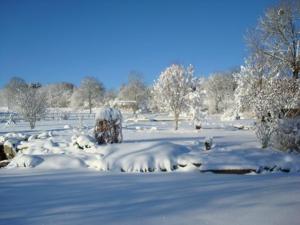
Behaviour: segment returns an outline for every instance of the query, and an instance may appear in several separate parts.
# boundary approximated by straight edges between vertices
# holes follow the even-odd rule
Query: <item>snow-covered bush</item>
[[[300,153],[300,119],[295,118],[293,119],[289,119],[281,120],[279,123],[278,129],[276,131],[273,138],[272,143],[276,148],[284,150],[292,150],[299,151]]]
[[[262,145],[262,147],[266,147],[270,145],[270,141],[275,139],[273,137],[276,133],[278,138],[283,138],[280,123],[285,123],[289,117],[289,114],[291,110],[299,108],[300,90],[300,84],[299,79],[295,79],[288,77],[282,76],[277,70],[273,71],[266,68],[266,64],[261,63],[261,61],[257,59],[252,59],[246,62],[246,66],[241,68],[241,72],[235,75],[239,87],[236,89],[235,98],[237,105],[238,112],[245,110],[252,110],[255,114],[257,119],[255,128],[256,134]],[[277,144],[275,146],[281,146],[280,149],[284,149],[288,148]]]
[[[206,137],[204,141],[204,149],[207,150],[211,150],[211,149],[213,146],[213,137]]]
[[[162,111],[171,112],[174,114],[175,124],[175,130],[179,129],[178,128],[179,115],[183,112],[184,108],[187,107],[188,95],[191,91],[192,85],[192,80],[194,71],[192,66],[185,68],[181,65],[173,64],[161,73],[160,77],[155,82],[152,90],[153,96],[158,106]]]
[[[122,116],[121,112],[117,109],[111,108],[102,108],[96,115],[95,120],[96,118],[96,124],[94,130],[95,137],[97,140],[99,144],[115,143],[119,143],[122,142],[123,138],[122,133]]]

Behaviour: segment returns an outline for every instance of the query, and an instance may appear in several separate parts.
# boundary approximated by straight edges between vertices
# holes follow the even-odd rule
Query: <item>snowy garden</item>
[[[151,84],[147,83],[139,72],[131,72],[126,83],[114,90],[106,88],[99,78],[90,76],[83,78],[79,85],[66,82],[47,84],[26,81],[19,77],[12,77],[0,91],[0,196],[1,202],[0,225],[79,224],[119,224],[126,225],[141,224],[146,225],[161,224],[180,225],[207,224],[211,225],[224,224],[263,225],[284,224],[299,225],[300,193],[300,39],[300,6],[297,1],[283,2],[268,9],[247,37],[249,55],[238,68],[203,76],[198,74],[193,65],[175,63],[165,67]]]

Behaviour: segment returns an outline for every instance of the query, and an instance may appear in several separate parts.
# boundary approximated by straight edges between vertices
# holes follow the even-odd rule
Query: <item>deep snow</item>
[[[22,169],[18,170],[1,170],[0,189],[1,202],[0,225],[53,225],[68,224],[73,225],[92,224],[153,225],[186,225],[213,224],[231,225],[235,224],[244,225],[280,225],[285,224],[298,225],[300,220],[299,212],[300,206],[300,178],[298,174],[272,174],[255,176],[247,175],[223,175],[192,173],[166,173],[136,174],[102,173],[84,170],[53,171],[29,170]]]

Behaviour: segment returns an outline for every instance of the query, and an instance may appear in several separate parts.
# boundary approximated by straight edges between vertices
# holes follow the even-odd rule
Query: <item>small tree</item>
[[[191,90],[192,86],[193,69],[192,65],[185,69],[182,65],[173,64],[164,71],[161,74],[157,81],[155,81],[152,91],[158,105],[161,110],[169,111],[173,112],[175,121],[175,130],[179,129],[178,128],[178,122],[180,114],[187,105],[187,96]]]
[[[46,95],[44,91],[40,88],[41,86],[36,83],[32,84],[26,84],[25,81],[23,82],[18,83],[18,85],[12,86],[14,87],[10,86],[10,91],[11,93],[15,93],[12,99],[14,104],[13,109],[19,113],[25,120],[29,122],[31,130],[32,129],[34,129],[37,120],[41,119],[44,115],[46,111]]]
[[[101,101],[103,97],[105,89],[104,90],[104,85],[94,77],[85,77],[81,82],[81,84],[75,95],[79,96],[81,98],[77,99],[76,98],[73,100],[77,101],[81,101],[80,100],[86,101],[89,109],[90,114],[92,112],[92,108],[96,103]]]

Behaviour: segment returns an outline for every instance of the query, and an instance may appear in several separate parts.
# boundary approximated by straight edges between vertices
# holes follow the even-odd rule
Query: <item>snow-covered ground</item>
[[[300,206],[300,178],[298,174],[273,174],[253,176],[202,174],[193,172],[187,173],[172,173],[130,174],[102,173],[84,170],[53,171],[29,170],[1,170],[0,188],[1,206],[0,225],[63,225],[67,224],[74,225],[91,224],[154,225],[197,225],[201,224],[230,225],[236,224],[243,225],[280,225],[285,224],[298,225],[300,220],[299,210]]]
[[[139,120],[126,119],[123,125],[124,137],[124,142],[120,144],[104,145],[97,145],[93,136],[93,120],[78,121],[74,120],[58,121],[43,121],[37,124],[36,130],[30,131],[23,129],[28,125],[21,122],[13,127],[4,128],[8,131],[15,131],[11,133],[0,132],[0,141],[11,145],[16,144],[21,150],[7,168],[26,167],[49,169],[88,168],[102,171],[129,172],[189,171],[196,170],[204,171],[225,169],[229,170],[238,169],[260,172],[264,169],[278,171],[282,170],[296,172],[300,171],[300,158],[299,154],[281,152],[270,149],[261,150],[251,129],[241,130],[237,128],[243,127],[251,128],[251,121],[245,120],[230,122],[221,122],[216,118],[211,118],[203,122],[201,131],[195,130],[192,124],[186,120],[180,121],[180,127],[178,131],[173,130],[173,122],[170,117],[159,115],[144,116]],[[208,138],[213,138],[212,150],[204,151],[204,141]],[[29,141],[21,141],[26,138]]]
[[[4,123],[0,124],[0,141],[6,141],[12,144],[16,143],[22,149],[6,168],[0,170],[0,195],[1,203],[0,224],[142,224],[293,224],[299,224],[300,218],[298,212],[300,208],[300,155],[295,153],[285,153],[271,149],[260,149],[251,127],[253,121],[247,120],[220,122],[217,117],[204,120],[200,131],[195,130],[189,121],[181,120],[178,131],[173,131],[173,122],[168,115],[146,115],[135,121],[125,116],[123,127],[124,143],[102,146],[98,146],[94,141],[92,131],[94,120],[82,120],[39,121],[35,130],[29,130],[27,123],[21,122],[6,128]],[[220,175],[200,172],[226,169],[230,170],[245,169],[253,172],[249,175]],[[204,150],[204,140],[209,137],[213,137],[213,148],[209,151]],[[20,141],[29,137],[29,141]]]

